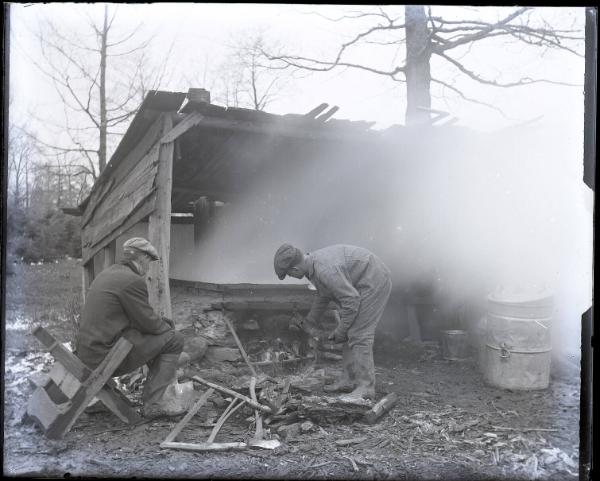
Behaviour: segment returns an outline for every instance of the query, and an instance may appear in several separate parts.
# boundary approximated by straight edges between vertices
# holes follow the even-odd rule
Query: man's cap
[[[303,256],[302,252],[297,248],[287,243],[280,246],[276,252],[274,258],[274,268],[276,274],[280,280],[284,279],[289,269],[297,264],[302,260]]]
[[[140,237],[131,238],[124,242],[123,247],[124,250],[133,250],[142,252],[147,254],[154,260],[158,260],[159,256],[156,250],[148,240],[144,238]]]

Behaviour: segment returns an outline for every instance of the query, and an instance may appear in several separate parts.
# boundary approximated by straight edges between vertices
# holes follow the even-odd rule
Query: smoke
[[[420,281],[436,282],[448,301],[457,305],[466,300],[483,300],[496,286],[513,286],[533,290],[544,288],[554,293],[558,332],[567,335],[570,348],[579,349],[579,317],[591,299],[591,212],[579,171],[581,159],[557,140],[534,128],[496,134],[482,134],[459,128],[421,130],[406,129],[401,138],[383,137],[379,142],[315,142],[299,140],[273,146],[266,143],[252,147],[264,150],[265,159],[276,158],[255,177],[260,180],[243,188],[239,201],[222,207],[193,259],[185,259],[197,280],[221,283],[279,283],[273,271],[273,253],[282,242],[289,242],[308,252],[334,243],[358,244],[375,252],[392,269],[396,291],[401,291]]]

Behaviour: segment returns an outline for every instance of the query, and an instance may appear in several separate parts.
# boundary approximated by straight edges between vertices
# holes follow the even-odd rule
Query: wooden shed
[[[173,235],[179,236],[184,225],[187,242],[195,245],[216,210],[226,203],[243,202],[246,186],[267,172],[277,174],[300,162],[310,151],[334,143],[377,142],[377,134],[369,129],[373,123],[331,119],[337,108],[323,104],[306,114],[277,115],[245,109],[221,107],[210,103],[210,93],[203,89],[190,89],[188,93],[152,91],[146,97],[107,166],[95,183],[88,197],[72,212],[82,217],[82,253],[84,293],[96,275],[118,258],[123,238],[132,235],[144,235],[157,248],[162,261],[151,266],[149,291],[152,305],[164,315],[172,316],[171,286],[194,292],[222,292],[227,289],[215,284],[196,282],[192,279],[181,280],[171,266],[177,264],[178,252],[171,249]],[[301,306],[308,305],[312,293],[303,286],[278,285],[280,289],[299,296]]]
[[[319,241],[321,245],[343,241],[368,247],[387,246],[390,242],[383,234],[379,240],[367,232],[371,227],[396,232],[396,224],[389,223],[383,205],[400,202],[402,188],[392,180],[398,173],[390,167],[412,161],[408,152],[411,145],[418,144],[423,155],[433,138],[424,143],[416,133],[400,126],[378,131],[371,128],[374,122],[332,119],[338,108],[322,104],[306,114],[277,115],[253,110],[217,106],[210,102],[210,93],[203,89],[190,89],[188,93],[152,91],[148,94],[107,166],[75,213],[82,216],[82,253],[84,294],[96,274],[119,258],[124,239],[136,235],[147,237],[160,253],[161,261],[151,265],[149,285],[150,303],[163,315],[191,323],[200,313],[212,308],[250,306],[258,308],[302,311],[308,309],[314,292],[305,285],[278,283],[272,271],[272,255],[277,245],[272,244],[260,260],[261,268],[268,269],[271,282],[250,278],[244,282],[224,283],[197,278],[189,259],[202,249],[202,238],[210,228],[212,220],[225,206],[242,205],[252,196],[251,185],[262,184],[262,192],[269,191],[261,202],[284,213],[297,203],[292,194],[271,194],[279,180],[292,172],[303,172],[309,163],[328,169],[325,173],[317,170],[308,181],[324,200],[333,181],[349,184],[350,195],[336,199],[332,190],[329,200],[337,210],[336,216],[315,212],[305,215],[304,231],[325,233]],[[243,233],[250,244],[262,242],[257,235]],[[392,298],[389,302],[393,309],[402,303]],[[296,241],[285,234],[281,241]],[[455,144],[457,140],[454,130],[450,136]],[[413,182],[408,172],[405,182]],[[353,179],[361,184],[353,187]]]

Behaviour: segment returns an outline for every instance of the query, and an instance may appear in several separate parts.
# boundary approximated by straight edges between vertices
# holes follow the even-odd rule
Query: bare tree
[[[263,52],[269,50],[280,48],[278,43],[268,41],[262,31],[246,32],[239,33],[232,41],[228,48],[229,52],[219,69],[220,87],[215,94],[215,98],[230,106],[250,108],[261,111],[275,100],[289,80],[290,73],[274,70],[269,63]]]
[[[343,15],[338,18],[328,18],[333,22],[363,22],[358,32],[340,46],[333,58],[328,60],[265,50],[265,54],[274,64],[274,68],[287,68],[291,67],[318,72],[330,71],[336,68],[348,68],[357,69],[388,77],[394,81],[406,83],[407,97],[406,122],[410,124],[430,121],[431,95],[431,83],[447,88],[465,100],[496,108],[488,103],[470,97],[452,81],[432,73],[432,61],[434,57],[446,64],[462,75],[478,83],[495,87],[512,87],[544,82],[565,85],[570,84],[551,79],[525,77],[509,80],[488,77],[470,65],[465,57],[472,47],[492,38],[510,40],[545,50],[556,49],[583,57],[579,50],[583,44],[583,35],[580,28],[561,29],[549,24],[540,14],[538,9],[529,7],[514,8],[504,15],[493,20],[472,19],[451,19],[432,14],[432,8],[422,5],[404,5],[403,14],[393,16],[390,8],[376,7],[371,10],[355,11]],[[353,61],[352,53],[368,43],[396,51],[401,47],[405,48],[402,60],[393,60],[386,67],[375,62],[383,56],[373,55],[369,61]]]
[[[55,127],[59,140],[53,141],[37,139],[47,150],[67,157],[66,162],[95,179],[107,163],[109,150],[116,145],[129,120],[136,111],[148,90],[157,88],[164,79],[167,69],[167,61],[160,61],[160,68],[151,68],[148,52],[154,37],[140,38],[141,23],[131,31],[120,32],[116,25],[118,6],[109,7],[106,3],[100,21],[92,18],[90,11],[85,11],[82,17],[84,27],[79,31],[70,31],[51,21],[46,21],[37,33],[43,61],[34,63],[52,82],[63,106],[63,121],[56,122],[51,119],[43,119],[47,128]]]
[[[21,207],[27,210],[29,206],[29,198],[30,176],[34,162],[35,146],[29,136],[25,135],[21,129],[14,125],[10,125],[8,137],[8,192],[11,204],[19,209]]]

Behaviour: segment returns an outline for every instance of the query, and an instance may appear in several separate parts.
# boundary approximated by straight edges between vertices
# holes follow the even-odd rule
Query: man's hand
[[[170,319],[165,317],[162,317],[162,320],[166,323],[173,329],[175,328],[173,320]]]
[[[296,332],[300,331],[304,329],[305,319],[301,316],[298,314],[296,314],[290,319],[289,324],[289,329]]]
[[[333,343],[339,343],[343,342],[347,340],[347,338],[346,334],[337,329],[332,332],[332,333],[328,335],[328,340],[331,340],[335,342]]]

